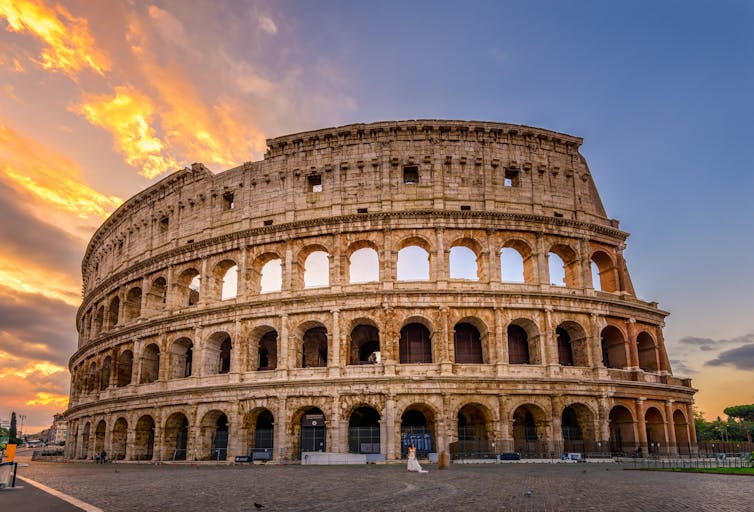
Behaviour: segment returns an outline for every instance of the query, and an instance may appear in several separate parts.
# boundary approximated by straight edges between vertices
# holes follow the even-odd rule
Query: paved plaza
[[[245,466],[169,465],[66,463],[32,463],[18,473],[107,511],[242,511],[257,510],[253,503],[263,504],[263,511],[405,511],[435,510],[562,511],[692,511],[703,510],[754,511],[754,479],[746,476],[670,473],[626,470],[622,464],[521,464],[454,465],[448,470],[440,471],[430,464],[428,474],[408,474],[402,465],[330,466],[261,465]],[[4,509],[4,494],[0,492],[0,509]]]

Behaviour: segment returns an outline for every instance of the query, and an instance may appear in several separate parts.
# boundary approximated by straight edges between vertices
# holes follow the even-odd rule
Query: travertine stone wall
[[[125,202],[94,234],[82,263],[83,299],[77,317],[80,346],[69,362],[72,375],[68,456],[84,458],[104,449],[122,458],[147,459],[233,457],[270,444],[276,460],[296,460],[309,435],[320,435],[327,451],[379,450],[390,460],[401,456],[401,434],[411,430],[430,434],[433,450],[460,449],[469,442],[541,455],[567,449],[589,451],[693,451],[692,390],[690,380],[673,378],[661,334],[665,312],[635,296],[623,253],[627,236],[605,212],[576,137],[531,127],[498,123],[430,120],[358,124],[269,139],[266,157],[214,175],[200,163],[172,174]],[[399,281],[397,256],[405,246],[424,249],[429,263],[428,281]],[[364,247],[374,250],[379,260],[379,279],[365,283],[350,282],[351,254]],[[459,279],[451,273],[449,261],[453,247],[466,247],[476,255],[477,279]],[[304,276],[309,254],[327,253],[329,286],[306,288]],[[524,267],[523,283],[506,282],[501,267],[501,249],[514,248]],[[279,291],[262,293],[260,282],[266,263],[279,260],[282,275]],[[548,261],[553,253],[564,263],[565,286],[551,285]],[[373,427],[379,441],[368,445],[355,442],[353,426]],[[229,272],[237,272],[236,296],[222,301],[221,290]],[[319,434],[310,423],[314,413],[322,415],[327,427]],[[367,361],[366,341],[380,353]],[[357,420],[368,409],[380,420]],[[259,434],[268,430],[272,440],[262,441]]]

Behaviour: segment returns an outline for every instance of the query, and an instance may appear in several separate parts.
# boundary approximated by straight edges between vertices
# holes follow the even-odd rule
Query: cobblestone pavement
[[[334,466],[241,466],[96,464],[88,463],[35,463],[24,469],[23,475],[109,511],[204,511],[213,509],[225,511],[253,511],[255,502],[264,505],[263,511],[420,511],[424,510],[573,511],[754,511],[754,478],[746,476],[628,471],[621,464],[519,464],[453,465],[449,470],[439,471],[430,464],[428,474],[408,474],[403,465]]]

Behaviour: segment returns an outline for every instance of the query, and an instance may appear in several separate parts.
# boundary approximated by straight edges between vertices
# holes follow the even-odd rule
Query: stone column
[[[668,446],[668,452],[671,454],[678,455],[678,450],[677,441],[675,431],[675,427],[673,419],[673,406],[674,400],[670,399],[665,402],[665,425],[667,434]]]

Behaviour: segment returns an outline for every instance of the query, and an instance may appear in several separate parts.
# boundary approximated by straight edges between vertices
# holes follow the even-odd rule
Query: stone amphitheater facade
[[[530,457],[559,456],[562,451],[639,454],[695,451],[691,380],[673,377],[663,341],[664,310],[636,297],[623,255],[628,235],[605,212],[586,161],[578,151],[583,139],[537,128],[490,122],[421,120],[348,125],[269,139],[265,158],[214,174],[200,163],[174,173],[126,201],[93,235],[83,260],[83,300],[77,314],[78,349],[71,358],[68,458],[91,458],[104,449],[111,458],[134,460],[223,459],[254,452],[281,462],[298,460],[304,451],[366,452],[391,461],[401,457],[409,440],[420,444],[420,451],[464,453],[517,452]],[[357,255],[373,261],[372,273],[351,268]],[[420,275],[401,276],[401,266],[419,271]],[[564,275],[562,283],[551,284],[556,270]]]

